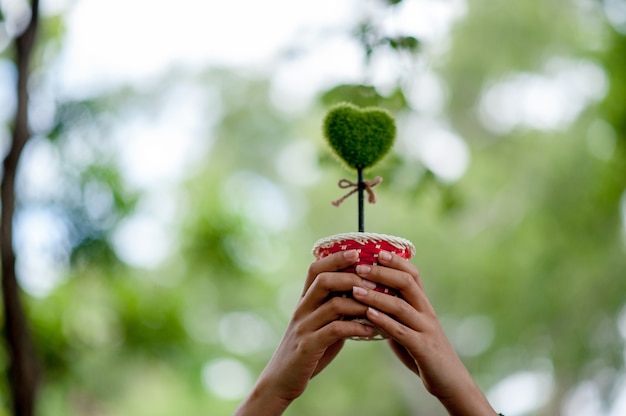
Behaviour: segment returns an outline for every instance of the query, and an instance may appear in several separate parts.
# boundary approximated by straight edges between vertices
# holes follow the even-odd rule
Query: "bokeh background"
[[[395,115],[399,132],[392,154],[367,174],[384,176],[377,204],[366,206],[366,230],[402,236],[414,242],[425,287],[455,348],[497,410],[508,415],[626,415],[626,0],[339,0],[291,1],[283,0],[42,0],[39,6],[40,29],[29,78],[31,135],[18,166],[14,240],[17,276],[43,377],[36,404],[36,415],[230,415],[278,345],[301,290],[316,239],[356,229],[356,200],[335,208],[329,203],[343,194],[336,181],[350,175],[330,155],[320,132],[325,109],[337,101],[385,107]],[[286,415],[445,415],[444,410],[393,357],[384,342],[349,342],[338,358],[287,411]],[[17,108],[15,42],[31,15],[27,0],[0,0],[0,146],[6,155]],[[0,350],[0,415],[11,414],[6,342]]]

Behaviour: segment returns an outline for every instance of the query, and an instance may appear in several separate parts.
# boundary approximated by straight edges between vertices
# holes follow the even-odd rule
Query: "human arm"
[[[433,308],[425,294],[417,268],[408,261],[392,253],[383,252],[379,253],[379,265],[370,266],[362,265],[357,266],[357,274],[363,278],[372,282],[396,289],[400,292],[401,297],[395,297],[358,286],[353,289],[354,298],[369,306],[366,313],[369,320],[389,333],[391,347],[403,363],[420,377],[426,389],[441,402],[452,416],[476,416],[497,415],[454,350],[443,330]]]
[[[328,298],[332,292],[350,292],[354,286],[360,286],[364,283],[357,275],[338,272],[358,260],[358,254],[355,250],[334,254],[323,259],[313,262],[309,268],[303,292],[281,342],[249,394],[235,411],[235,416],[274,416],[281,415],[294,399],[302,394],[311,378],[320,372],[334,359],[341,349],[346,338],[355,336],[362,337],[371,336],[373,331],[371,327],[353,321],[341,320],[341,316],[358,316],[366,314],[367,306],[353,299],[337,296]]]

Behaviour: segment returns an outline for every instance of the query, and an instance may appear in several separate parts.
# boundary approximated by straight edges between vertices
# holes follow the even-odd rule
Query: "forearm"
[[[281,416],[291,402],[290,400],[284,399],[272,393],[271,389],[267,388],[263,380],[259,380],[252,390],[235,411],[234,416]]]
[[[451,416],[499,416],[490,404],[483,393],[473,380],[469,378],[462,387],[457,390],[451,397],[437,397]]]

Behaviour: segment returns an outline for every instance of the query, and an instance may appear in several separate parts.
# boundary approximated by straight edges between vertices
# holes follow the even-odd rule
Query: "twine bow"
[[[359,187],[358,182],[354,182],[344,178],[339,181],[338,184],[339,188],[344,189],[353,188],[346,194],[340,198],[332,202],[333,205],[337,207],[346,199],[350,196],[358,191]],[[378,176],[373,179],[364,181],[363,180],[364,189],[368,194],[368,203],[376,203],[376,196],[372,188],[376,186],[382,182],[382,177]]]

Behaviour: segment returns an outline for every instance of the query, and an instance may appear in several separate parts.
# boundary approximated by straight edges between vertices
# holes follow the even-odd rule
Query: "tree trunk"
[[[19,160],[25,145],[30,136],[28,124],[28,94],[27,87],[29,75],[30,59],[37,32],[39,0],[33,0],[30,22],[25,30],[15,41],[15,59],[18,71],[17,95],[18,105],[12,133],[12,145],[4,161],[4,171],[0,187],[2,208],[0,220],[0,256],[2,264],[2,290],[5,321],[4,333],[9,356],[9,372],[13,411],[15,416],[33,416],[40,370],[28,326],[15,273],[15,255],[13,245],[13,219],[15,207],[15,178]]]

